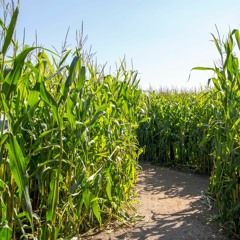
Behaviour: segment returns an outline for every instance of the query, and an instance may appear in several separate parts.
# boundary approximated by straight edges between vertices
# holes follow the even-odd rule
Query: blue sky
[[[139,71],[140,86],[145,89],[151,86],[155,89],[163,87],[191,88],[206,84],[208,79],[212,76],[212,72],[202,72],[196,71],[192,73],[190,81],[187,82],[191,68],[197,66],[213,66],[213,61],[217,60],[218,56],[210,34],[216,33],[215,24],[217,25],[221,35],[226,35],[230,29],[240,28],[240,0],[170,0],[166,1],[160,0],[124,0],[118,1],[104,0],[21,0],[19,20],[17,27],[17,34],[20,42],[24,27],[26,35],[26,43],[31,44],[35,41],[35,34],[37,30],[38,42],[48,48],[54,46],[60,50],[69,26],[70,28],[68,41],[73,49],[75,45],[75,32],[80,29],[83,20],[85,34],[89,36],[85,49],[91,45],[99,64],[108,62],[107,69],[110,65],[115,70],[115,63],[125,56],[127,64],[131,69],[131,59],[135,70]]]

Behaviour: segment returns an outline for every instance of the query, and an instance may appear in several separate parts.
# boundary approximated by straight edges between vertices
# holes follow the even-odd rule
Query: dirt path
[[[139,203],[136,207],[140,215],[145,217],[132,227],[124,228],[116,230],[106,230],[96,235],[93,235],[87,239],[107,239],[111,240],[122,239],[126,240],[137,239],[147,239],[151,240],[160,239],[178,240],[182,239],[187,240],[200,239],[198,240],[209,239],[228,239],[223,236],[217,224],[215,223],[210,223],[206,220],[214,213],[209,208],[207,204],[203,203],[201,196],[201,191],[206,191],[208,183],[208,179],[203,176],[187,173],[177,171],[144,163],[140,163],[142,170],[139,176],[139,180],[137,184],[137,188],[139,192]]]

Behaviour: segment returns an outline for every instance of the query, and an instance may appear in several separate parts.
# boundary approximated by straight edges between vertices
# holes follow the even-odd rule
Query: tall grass
[[[2,35],[0,66],[0,110],[2,118],[2,126],[0,138],[1,153],[0,158],[0,233],[1,239],[16,239],[23,238],[48,239],[70,238],[95,226],[102,226],[112,219],[120,218],[125,219],[129,218],[128,212],[131,207],[131,199],[134,193],[134,186],[137,176],[136,170],[139,153],[136,131],[138,124],[138,101],[142,91],[138,89],[137,74],[133,71],[127,71],[123,61],[115,75],[105,75],[103,70],[94,65],[89,57],[83,54],[83,49],[79,48],[73,52],[65,49],[61,55],[54,53],[42,48],[24,46],[20,49],[17,41],[13,40],[14,29],[17,21],[19,6],[16,6],[8,24],[1,21]],[[9,47],[13,52],[13,56],[8,58]],[[68,58],[72,58],[71,64],[67,64]]]

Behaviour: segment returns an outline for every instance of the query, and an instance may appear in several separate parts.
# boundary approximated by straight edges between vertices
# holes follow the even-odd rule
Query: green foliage
[[[211,79],[214,84],[212,94],[215,106],[217,106],[218,114],[215,110],[210,128],[214,138],[214,169],[209,187],[210,194],[214,196],[216,200],[215,202],[221,218],[221,222],[227,226],[236,235],[240,236],[240,152],[240,119],[240,80],[239,61],[234,49],[234,45],[238,47],[238,54],[240,49],[239,44],[240,40],[239,35],[239,30],[234,30],[228,34],[227,39],[223,41],[219,38],[214,41],[219,51],[221,58],[221,62],[219,66],[215,65],[214,71],[215,77]]]
[[[17,20],[18,6],[13,14],[8,28],[1,21],[1,26],[5,32],[0,61],[1,70],[0,93],[1,132],[0,139],[0,234],[3,239],[20,238],[52,239],[69,238],[89,229],[95,226],[102,226],[107,223],[113,218],[127,218],[137,176],[137,160],[140,153],[136,133],[139,109],[138,104],[141,92],[138,88],[137,74],[133,71],[127,71],[123,62],[115,75],[107,75],[86,57],[82,49],[78,49],[72,54],[73,61],[68,65],[67,60],[71,55],[70,50],[61,56],[39,47],[35,57],[36,48],[23,46],[23,49],[17,49],[12,37]],[[14,57],[7,61],[5,56],[8,50],[14,48]]]
[[[213,158],[211,154],[213,151],[213,143],[211,138],[207,138],[209,133],[207,127],[214,110],[214,108],[210,100],[207,104],[206,100],[209,99],[209,92],[203,92],[202,93],[192,92],[164,91],[166,92],[150,92],[144,96],[144,102],[147,106],[147,111],[144,115],[148,118],[148,121],[141,123],[138,132],[138,138],[141,146],[146,146],[145,154],[141,156],[142,158],[161,165],[191,169],[203,173],[211,173],[213,162]]]

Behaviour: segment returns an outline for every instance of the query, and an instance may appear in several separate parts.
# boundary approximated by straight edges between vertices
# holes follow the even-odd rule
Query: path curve
[[[137,187],[139,198],[139,204],[136,205],[136,209],[141,216],[144,216],[143,220],[137,222],[133,227],[123,228],[116,230],[112,229],[103,231],[88,238],[89,239],[117,240],[118,239],[129,240],[133,239],[144,240],[146,239],[151,240],[163,239],[164,240],[193,240],[197,239],[201,240],[214,239],[222,240],[227,239],[222,233],[217,223],[207,221],[212,216],[213,212],[206,203],[202,202],[201,193],[207,191],[208,182],[208,178],[204,176],[191,173],[187,173],[149,164],[141,161],[140,165],[142,169],[140,172]]]

